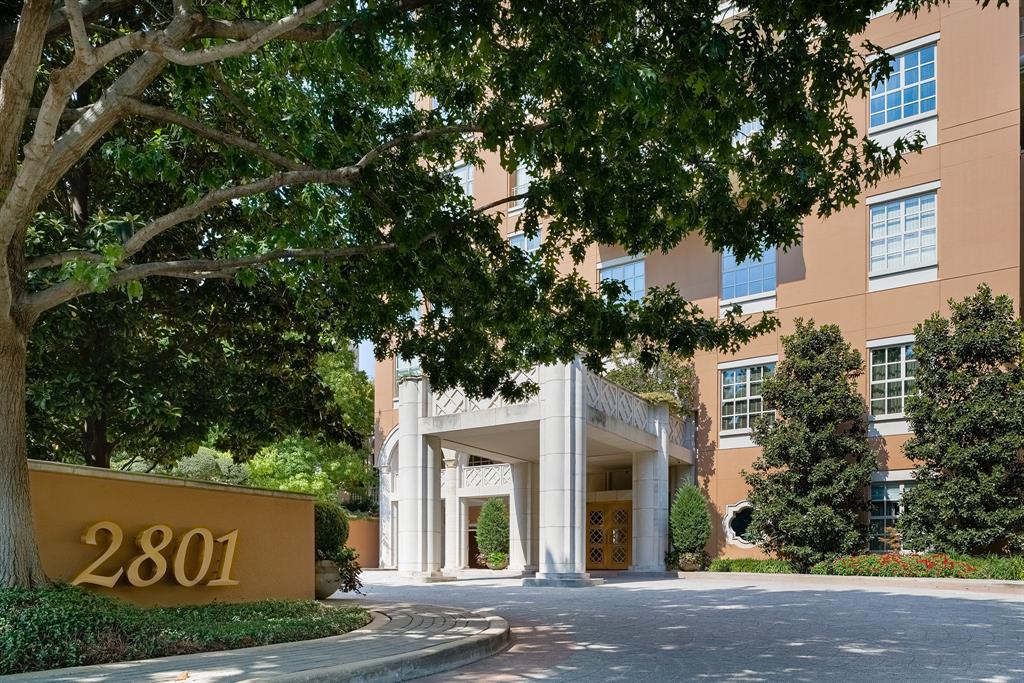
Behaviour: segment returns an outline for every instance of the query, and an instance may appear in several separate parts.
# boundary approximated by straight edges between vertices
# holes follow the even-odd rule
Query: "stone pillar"
[[[390,464],[379,467],[379,527],[380,531],[379,538],[379,564],[381,568],[395,568],[395,564],[394,539],[392,533],[392,503],[396,498],[397,492],[392,492],[392,473]]]
[[[656,451],[636,453],[633,457],[633,488],[632,492],[633,512],[633,546],[631,571],[644,572],[665,572],[665,554],[668,548],[669,462],[669,414],[667,405],[652,406],[654,432],[658,435]]]
[[[531,487],[533,464],[528,462],[511,464],[512,488],[509,500],[510,541],[509,556],[509,569],[525,572],[536,571],[532,553],[533,506],[532,502],[533,494]]]
[[[459,534],[462,508],[457,495],[458,484],[461,471],[459,464],[459,454],[453,451],[445,451],[443,460],[445,468],[444,528],[444,566],[443,570],[446,575],[454,575],[462,568],[461,559],[461,549],[462,539]]]
[[[586,407],[584,395],[584,370],[578,360],[566,365],[540,366],[539,477],[539,546],[538,569],[536,577],[523,579],[523,585],[586,586],[601,582],[588,576],[585,570],[586,456]]]
[[[440,438],[422,435],[419,430],[419,419],[426,414],[426,402],[429,396],[429,386],[425,380],[413,377],[402,380],[399,387],[399,453],[398,561],[398,571],[405,576],[426,580],[440,578],[442,538],[440,485],[441,445]]]

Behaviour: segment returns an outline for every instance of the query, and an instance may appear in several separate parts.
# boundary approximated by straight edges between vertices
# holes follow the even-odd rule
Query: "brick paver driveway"
[[[492,610],[511,622],[514,644],[507,652],[427,681],[631,681],[908,681],[975,680],[997,682],[1024,680],[1024,598],[904,589],[897,593],[858,587],[803,588],[798,581],[744,585],[736,579],[632,580],[612,579],[604,587],[577,589],[521,588],[515,580],[469,580],[450,584],[398,585],[390,572],[368,572],[367,598],[378,600],[403,600]]]

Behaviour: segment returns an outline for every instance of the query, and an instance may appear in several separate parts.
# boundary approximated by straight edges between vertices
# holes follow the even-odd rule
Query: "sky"
[[[374,378],[375,364],[375,359],[373,353],[373,345],[368,341],[364,341],[359,343],[358,352],[358,365],[359,369],[365,371],[371,380]]]

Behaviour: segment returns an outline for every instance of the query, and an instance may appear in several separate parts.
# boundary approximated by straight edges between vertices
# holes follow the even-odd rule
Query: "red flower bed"
[[[917,555],[879,554],[865,554],[867,555],[843,556],[821,562],[813,567],[812,573],[846,576],[924,577],[925,578],[978,578],[979,568],[969,563],[952,559],[942,554]]]

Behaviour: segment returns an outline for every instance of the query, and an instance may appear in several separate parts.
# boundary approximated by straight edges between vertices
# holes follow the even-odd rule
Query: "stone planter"
[[[320,560],[315,563],[315,595],[316,599],[321,600],[328,598],[340,588],[341,580],[341,574],[337,563],[331,560]]]
[[[486,565],[489,569],[494,570],[505,570],[508,566],[508,560],[506,560],[502,563],[498,564],[487,562]]]

